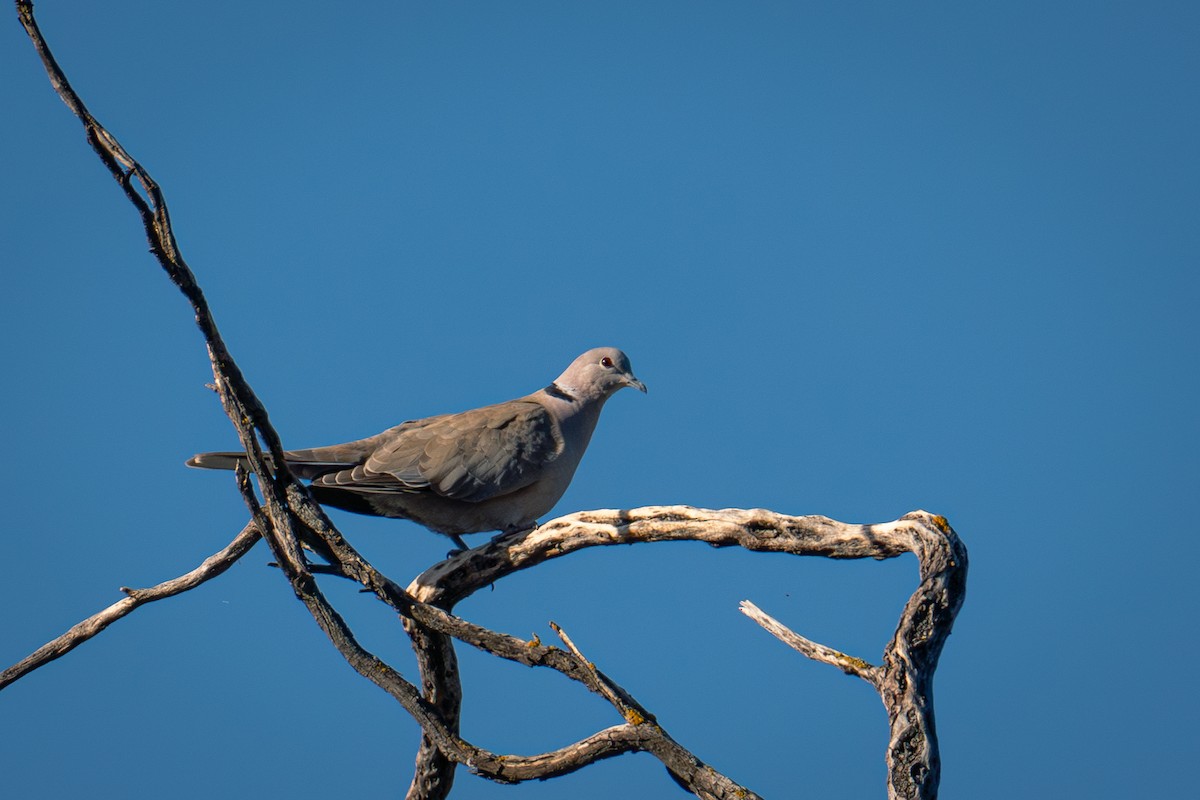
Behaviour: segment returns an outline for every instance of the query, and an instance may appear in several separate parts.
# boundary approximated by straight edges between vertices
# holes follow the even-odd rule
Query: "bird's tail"
[[[185,462],[188,467],[208,469],[227,470],[234,470],[239,463],[248,469],[249,465],[245,453],[231,451],[227,452],[208,452],[195,455]]]
[[[325,474],[353,467],[358,463],[362,456],[357,453],[350,453],[350,458],[341,458],[342,451],[351,445],[309,450],[285,451],[286,461],[292,473],[298,477],[310,480]],[[220,451],[196,454],[185,462],[188,467],[219,470],[235,470],[240,463],[246,470],[250,469],[245,453],[238,451]],[[264,454],[267,464],[271,464],[270,454]]]

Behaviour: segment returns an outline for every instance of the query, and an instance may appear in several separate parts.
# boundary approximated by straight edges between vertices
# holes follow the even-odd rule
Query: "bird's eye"
[[[603,367],[609,368],[613,367],[613,361],[610,357],[604,356],[600,362]]]

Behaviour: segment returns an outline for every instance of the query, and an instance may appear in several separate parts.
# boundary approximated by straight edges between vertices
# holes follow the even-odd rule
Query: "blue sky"
[[[665,503],[749,507],[875,523],[921,508],[946,515],[971,549],[969,595],[936,677],[944,797],[1180,796],[1192,790],[1200,701],[1176,675],[1197,659],[1193,512],[1200,476],[1196,412],[1200,162],[1199,11],[1193,3],[503,3],[127,3],[119,16],[100,4],[44,0],[36,6],[45,34],[85,102],[165,188],[182,249],[208,295],[224,335],[288,446],[304,447],[361,437],[406,419],[504,400],[545,385],[581,350],[603,343],[625,348],[651,393],[616,396],[559,511]],[[240,530],[246,515],[229,476],[184,469],[185,457],[235,441],[212,393],[204,350],[185,303],[148,254],[138,220],[53,92],[14,18],[0,48],[5,164],[0,330],[8,380],[0,401],[10,453],[0,469],[7,546],[0,581],[6,665],[118,597],[117,587],[149,585],[189,569]],[[398,795],[409,779],[418,730],[395,703],[344,665],[258,548],[220,580],[126,618],[76,652],[3,691],[0,795],[9,796],[329,797],[351,773],[358,793]],[[914,559],[847,564],[661,544],[577,555],[502,582],[459,607],[464,616],[516,635],[548,637],[551,618],[697,755],[765,796],[884,797],[885,714],[869,686],[789,651],[736,612],[744,597],[807,636],[876,663],[916,578]],[[559,677],[463,652],[465,736],[485,748],[527,753],[558,746],[619,721],[607,705]],[[543,797],[682,796],[651,757],[628,755],[552,783],[502,788],[459,773],[456,798]],[[337,516],[344,533],[381,568],[404,583],[445,552],[446,542],[408,523]],[[370,598],[333,584],[328,588],[368,645],[411,677],[411,655],[391,616]]]

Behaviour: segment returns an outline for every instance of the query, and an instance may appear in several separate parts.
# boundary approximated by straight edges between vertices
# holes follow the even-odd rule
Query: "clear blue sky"
[[[559,511],[665,503],[750,507],[876,523],[921,507],[947,516],[971,549],[970,593],[936,678],[946,798],[1183,796],[1194,791],[1200,705],[1188,674],[1198,658],[1194,512],[1198,488],[1200,7],[1193,3],[175,3],[41,2],[41,26],[85,101],[165,188],[182,248],[210,298],[227,341],[291,447],[359,438],[402,420],[506,399],[545,385],[577,352],[600,343],[624,347],[651,393],[617,395]],[[187,455],[233,444],[188,307],[148,254],[139,221],[51,89],[9,6],[0,54],[4,149],[1,415],[5,424],[2,661],[10,663],[133,587],[175,576],[229,541],[246,517],[229,475],[185,470]],[[330,798],[351,773],[357,795],[397,796],[408,783],[418,730],[394,701],[356,676],[325,641],[259,548],[218,582],[135,613],[77,651],[1,693],[0,796]],[[459,607],[464,616],[516,635],[548,637],[551,618],[701,758],[767,796],[883,797],[886,718],[868,686],[789,651],[736,612],[745,597],[805,635],[876,663],[916,578],[915,561],[839,563],[664,545],[585,553],[502,582]],[[466,737],[495,751],[547,750],[619,721],[608,706],[563,679],[463,652]],[[456,798],[682,796],[651,757],[625,756],[557,782],[506,789],[460,774]],[[410,524],[339,515],[344,532],[384,570],[404,583],[445,552],[446,542]],[[366,644],[413,676],[411,655],[391,616],[369,597],[330,587]]]

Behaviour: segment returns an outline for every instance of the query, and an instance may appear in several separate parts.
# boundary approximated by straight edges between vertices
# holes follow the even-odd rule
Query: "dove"
[[[285,451],[286,464],[295,476],[308,480],[313,498],[324,505],[368,515],[407,519],[452,539],[459,549],[467,549],[461,535],[489,531],[506,532],[529,529],[557,503],[567,489],[591,439],[605,401],[626,386],[646,393],[646,386],[634,376],[628,357],[619,349],[604,346],[582,353],[548,386],[524,397],[467,411],[408,421],[365,439],[318,448]],[[186,462],[188,467],[229,470],[246,461],[244,452],[210,452],[197,454]]]

